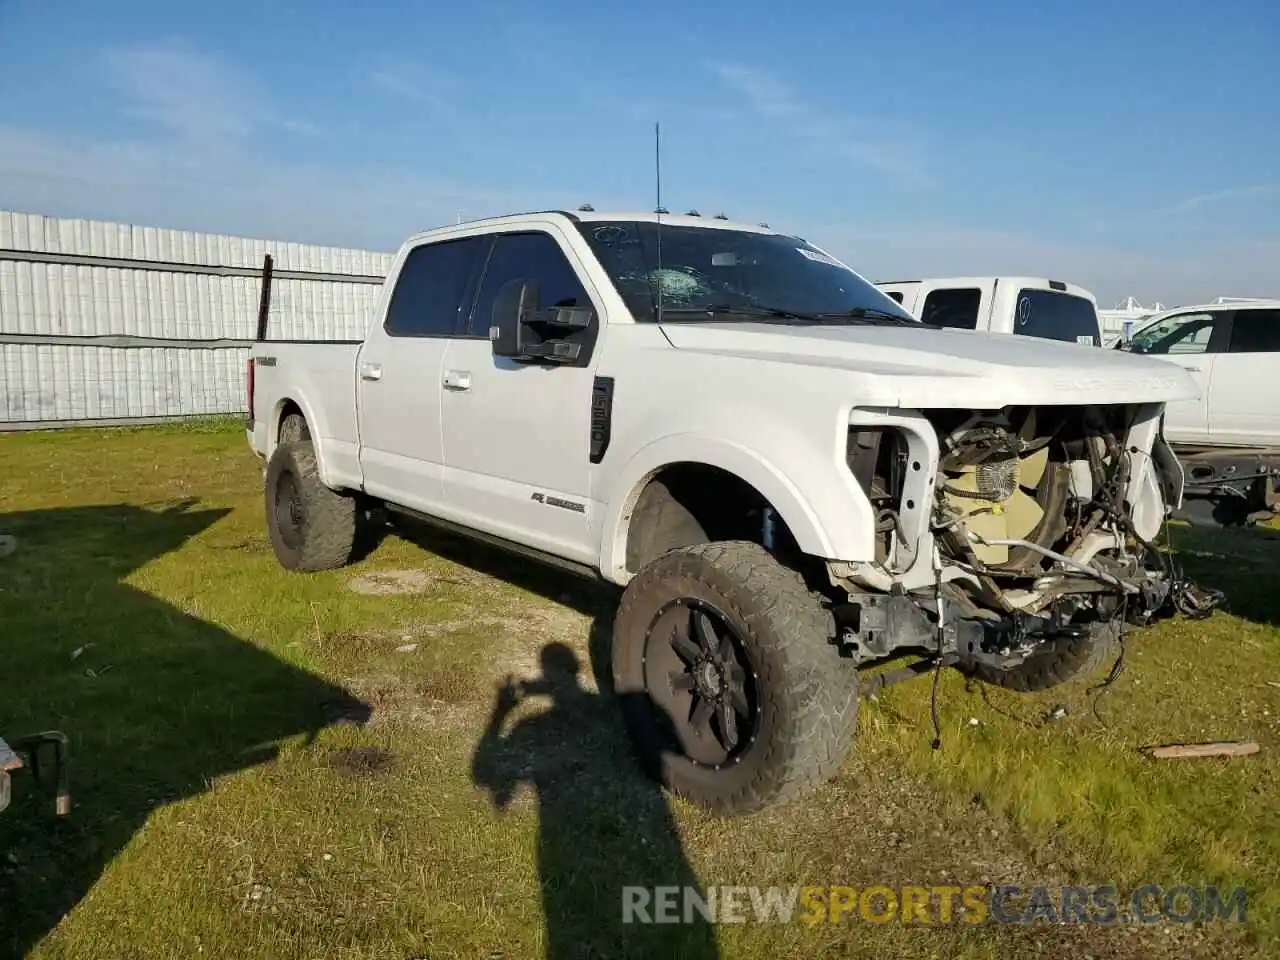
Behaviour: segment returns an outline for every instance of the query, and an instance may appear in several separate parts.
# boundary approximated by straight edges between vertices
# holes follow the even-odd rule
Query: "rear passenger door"
[[[361,465],[366,491],[382,499],[434,514],[442,501],[444,452],[442,423],[443,365],[450,339],[460,333],[489,242],[487,235],[433,241],[410,249],[402,262],[386,306],[382,324],[373,324],[357,359],[357,396]]]
[[[1208,402],[1209,433],[1214,443],[1265,444],[1280,444],[1280,309],[1238,309],[1231,315],[1225,351],[1217,356],[1211,374]]]

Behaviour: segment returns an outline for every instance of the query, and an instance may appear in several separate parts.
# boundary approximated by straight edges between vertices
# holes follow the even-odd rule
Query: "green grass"
[[[666,797],[635,771],[612,701],[599,691],[613,601],[609,593],[452,540],[390,537],[354,568],[314,576],[288,575],[276,565],[263,531],[259,470],[235,421],[138,429],[36,433],[0,437],[0,532],[18,535],[18,551],[0,560],[0,734],[59,727],[73,738],[72,816],[55,822],[48,799],[22,774],[0,823],[0,956],[314,958],[654,956],[1083,957],[1268,955],[1280,941],[1280,827],[1276,753],[1280,684],[1280,533],[1175,530],[1174,547],[1192,574],[1227,591],[1232,611],[1205,622],[1174,621],[1129,634],[1125,672],[1104,692],[1082,683],[1027,697],[941,675],[942,749],[930,751],[929,680],[900,685],[863,704],[860,735],[839,776],[804,801],[738,821],[721,822]],[[708,885],[1069,883],[1248,884],[1250,923],[1106,927],[756,924],[620,927],[620,885],[688,882]],[[522,701],[499,735],[489,729],[497,686],[505,676],[536,678],[543,650],[563,643],[578,657],[580,676]],[[1151,761],[1138,748],[1160,742],[1250,737],[1261,742],[1260,754],[1235,760]],[[352,577],[395,569],[425,574],[421,593],[377,597],[348,589]]]

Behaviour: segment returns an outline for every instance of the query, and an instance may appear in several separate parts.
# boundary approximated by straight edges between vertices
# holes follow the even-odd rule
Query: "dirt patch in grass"
[[[369,572],[352,578],[348,581],[348,588],[355,593],[370,596],[388,596],[424,593],[432,584],[433,579],[427,572],[419,570],[382,570]]]
[[[333,770],[345,776],[359,779],[385,775],[395,767],[395,756],[388,751],[375,747],[352,747],[332,750],[328,756],[328,763]]]

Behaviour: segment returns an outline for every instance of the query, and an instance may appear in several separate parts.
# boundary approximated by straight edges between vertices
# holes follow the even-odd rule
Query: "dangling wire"
[[[930,747],[935,750],[941,749],[941,737],[937,698],[943,659],[943,648],[945,639],[944,610],[942,594],[942,564],[935,544],[934,555],[936,576],[935,581],[935,604],[937,612],[937,649],[931,688],[930,707],[934,736]]]

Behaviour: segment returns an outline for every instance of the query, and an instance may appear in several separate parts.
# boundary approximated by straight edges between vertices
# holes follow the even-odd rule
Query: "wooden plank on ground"
[[[1259,752],[1259,744],[1255,741],[1236,741],[1234,742],[1211,742],[1192,744],[1176,744],[1147,748],[1148,755],[1158,759],[1199,758],[1223,756],[1232,757],[1251,755]]]

